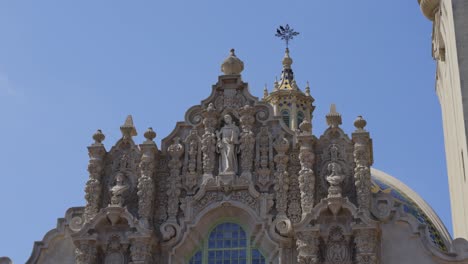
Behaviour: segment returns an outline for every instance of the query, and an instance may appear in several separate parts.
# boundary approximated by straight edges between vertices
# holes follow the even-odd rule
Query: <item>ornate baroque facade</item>
[[[313,99],[307,86],[303,93],[298,87],[294,78],[288,49],[285,54],[282,78],[271,93],[266,92],[262,101],[249,93],[248,85],[241,78],[244,63],[232,52],[222,65],[223,74],[213,86],[211,95],[199,104],[188,109],[183,122],[178,122],[174,131],[163,140],[159,149],[154,140],[157,134],[150,128],[144,133],[146,140],[139,145],[133,141],[136,131],[130,115],[120,128],[122,136],[109,151],[103,146],[104,134],[99,130],[93,135],[94,143],[89,146],[89,178],[85,188],[86,207],[69,208],[64,219],[59,220],[58,227],[46,234],[43,241],[36,243],[28,263],[124,264],[175,263],[207,264],[212,263],[340,264],[415,263],[468,263],[468,242],[462,239],[452,241],[440,219],[422,199],[399,181],[384,173],[370,168],[373,163],[372,140],[362,117],[358,117],[354,122],[355,129],[349,137],[340,127],[343,120],[333,104],[326,118],[328,129],[317,138],[313,133],[312,125]]]

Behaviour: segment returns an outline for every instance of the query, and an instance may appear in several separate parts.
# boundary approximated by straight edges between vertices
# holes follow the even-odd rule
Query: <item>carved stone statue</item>
[[[239,136],[240,132],[238,127],[233,123],[232,117],[228,113],[224,117],[225,124],[220,130],[216,132],[217,138],[217,150],[220,155],[219,160],[219,175],[234,175],[238,173],[238,165],[237,156],[239,140]]]
[[[328,197],[340,197],[342,196],[341,192],[342,190],[340,186],[340,185],[343,181],[345,177],[341,172],[341,167],[338,163],[334,162],[328,164],[328,169],[330,173],[326,178],[330,185],[328,192]]]
[[[124,201],[123,197],[125,193],[129,188],[129,185],[125,184],[124,182],[125,176],[120,171],[115,177],[116,184],[110,189],[111,195],[112,193],[111,201],[111,205],[116,206],[122,206]]]

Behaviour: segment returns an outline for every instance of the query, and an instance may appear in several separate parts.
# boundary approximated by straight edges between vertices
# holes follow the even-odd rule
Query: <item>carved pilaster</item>
[[[85,208],[84,217],[86,223],[92,220],[96,215],[99,211],[100,207],[100,203],[102,188],[101,180],[103,168],[104,166],[103,162],[106,151],[104,146],[101,142],[103,141],[105,137],[99,129],[93,136],[95,143],[88,147],[88,154],[90,158],[88,166],[89,178],[86,184],[85,191],[85,198],[87,202]]]
[[[268,131],[268,127],[261,127],[256,139],[256,164],[257,180],[257,184],[262,191],[267,191],[269,187],[272,183],[270,175],[274,167],[273,160],[273,142],[271,133]]]
[[[77,241],[78,244],[75,249],[75,263],[78,264],[96,264],[97,262],[97,251],[95,243],[95,241],[87,240]]]
[[[195,128],[190,131],[189,135],[185,138],[185,150],[184,171],[183,169],[184,177],[184,181],[183,183],[188,193],[193,194],[198,184],[198,175],[202,173],[201,152],[201,139],[198,135],[198,132]]]
[[[179,199],[181,191],[181,178],[180,176],[182,164],[181,160],[180,160],[184,152],[184,147],[180,142],[180,138],[176,137],[173,144],[168,147],[168,152],[171,158],[169,162],[168,166],[170,170],[170,174],[168,188],[167,192],[168,198],[168,222],[173,222],[174,224],[177,220],[176,219],[179,208]]]
[[[277,153],[274,158],[276,166],[275,179],[275,186],[274,188],[276,192],[276,207],[279,216],[283,216],[286,217],[287,203],[287,195],[289,187],[289,176],[287,170],[287,166],[289,158],[286,154],[289,148],[289,141],[285,138],[283,133],[281,132],[276,139],[274,143],[274,147]]]
[[[376,251],[377,247],[377,234],[376,230],[372,229],[356,229],[355,232],[355,236],[354,241],[356,248],[355,247],[356,257],[356,264],[377,264],[378,262]]]
[[[320,259],[319,252],[319,238],[318,233],[314,232],[310,232],[304,231],[306,232],[301,232],[297,233],[297,237],[296,243],[298,255],[297,256],[297,260],[298,264],[318,264]]]
[[[149,240],[145,238],[136,238],[131,241],[130,250],[131,260],[130,264],[146,264],[153,263],[151,257],[151,244]]]
[[[356,189],[358,201],[358,205],[361,210],[367,210],[370,208],[371,194],[371,180],[370,167],[372,164],[372,142],[368,132],[364,130],[366,122],[360,115],[354,123],[356,130],[352,135],[352,139],[354,143],[354,153],[353,151],[355,166],[354,173]]]
[[[139,165],[140,171],[140,175],[137,186],[138,190],[138,213],[143,223],[148,227],[153,213],[152,209],[153,207],[153,202],[155,194],[155,187],[153,177],[154,172],[156,164],[156,160],[157,146],[153,140],[156,136],[156,133],[150,128],[143,134],[147,140],[142,144],[141,143],[140,147],[142,154],[141,160]]]
[[[210,103],[208,107],[202,112],[203,118],[203,123],[205,130],[202,139],[203,166],[203,183],[205,183],[211,179],[213,179],[213,174],[215,162],[216,140],[215,130],[217,113],[212,103]]]
[[[314,139],[311,133],[311,123],[305,120],[300,125],[301,133],[298,138],[300,145],[300,151],[299,158],[301,165],[301,169],[299,172],[299,186],[301,194],[301,201],[302,213],[303,217],[308,213],[310,213],[314,205],[315,176],[313,169],[313,167],[315,160],[315,156],[313,147]]]
[[[239,112],[241,116],[240,119],[242,130],[240,137],[240,141],[241,159],[240,163],[242,172],[241,177],[251,180],[252,176],[252,167],[254,158],[255,136],[252,131],[252,127],[255,121],[255,110],[252,106],[246,105],[241,108]]]

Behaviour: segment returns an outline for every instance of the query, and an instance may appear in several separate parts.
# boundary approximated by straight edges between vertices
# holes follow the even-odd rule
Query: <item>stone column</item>
[[[301,165],[301,169],[299,172],[299,186],[301,194],[301,198],[302,218],[304,218],[306,214],[311,212],[314,205],[315,181],[315,175],[313,170],[313,166],[315,161],[315,157],[313,145],[314,145],[314,139],[311,132],[312,126],[310,122],[305,119],[300,125],[301,132],[298,136],[298,140],[300,145],[300,151],[299,158]]]
[[[153,177],[154,172],[156,164],[156,154],[158,150],[156,145],[153,140],[156,136],[156,133],[150,127],[144,134],[146,141],[142,144],[140,144],[140,147],[142,154],[141,160],[139,165],[140,171],[140,175],[137,186],[138,190],[138,213],[140,218],[142,222],[146,228],[150,228],[150,223],[152,218],[153,212],[153,202],[155,194],[155,189]]]
[[[364,130],[366,123],[366,121],[360,116],[355,120],[354,124],[356,128],[355,132],[352,135],[352,140],[354,143],[354,153],[353,151],[355,166],[354,173],[355,183],[358,201],[358,205],[360,210],[369,210],[370,206],[371,198],[371,180],[370,167],[372,164],[372,142],[368,132]]]
[[[298,127],[299,124],[297,124],[297,99],[294,97],[293,97],[290,102],[291,102],[291,106],[290,121],[290,126],[291,130],[295,131]]]
[[[173,223],[177,223],[177,215],[179,208],[179,199],[182,185],[181,180],[181,173],[182,163],[181,158],[184,153],[184,148],[180,141],[179,137],[174,137],[174,143],[169,146],[167,151],[172,159],[169,162],[168,166],[170,170],[170,174],[168,186],[167,190],[168,200],[168,218],[167,222]]]
[[[240,142],[241,156],[240,165],[242,173],[241,172],[241,177],[251,181],[252,177],[252,167],[254,159],[255,136],[252,131],[252,127],[255,121],[255,109],[251,106],[247,105],[242,107],[239,112],[241,116],[240,121],[242,129],[240,136]]]
[[[96,216],[99,211],[100,207],[102,188],[101,179],[104,166],[104,158],[106,154],[105,146],[101,143],[105,138],[105,137],[101,130],[97,130],[97,131],[93,136],[95,143],[88,147],[88,154],[90,158],[88,166],[89,178],[86,184],[85,191],[85,198],[87,202],[85,208],[84,214],[84,218],[85,222],[89,222]]]
[[[215,161],[216,141],[215,129],[216,123],[217,112],[212,103],[210,103],[208,107],[202,112],[203,118],[203,124],[205,129],[204,133],[202,137],[202,144],[203,166],[203,184],[206,184],[209,180],[214,179],[213,177]]]

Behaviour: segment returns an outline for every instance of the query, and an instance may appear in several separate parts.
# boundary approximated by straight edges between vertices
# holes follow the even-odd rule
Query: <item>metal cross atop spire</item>
[[[275,36],[279,37],[280,39],[285,41],[286,45],[286,48],[288,48],[289,41],[293,39],[295,36],[299,35],[299,32],[295,32],[293,28],[290,28],[290,27],[287,23],[286,26],[279,26],[279,28],[277,28]]]

